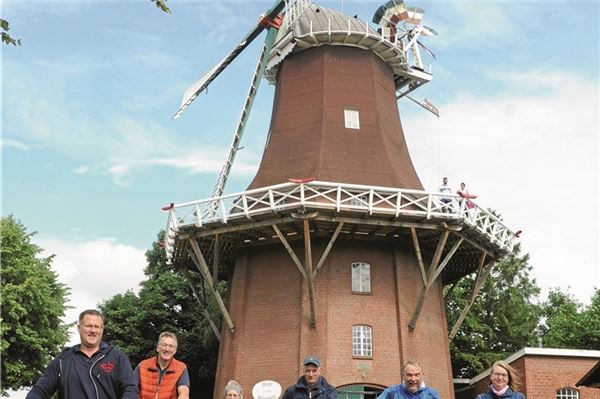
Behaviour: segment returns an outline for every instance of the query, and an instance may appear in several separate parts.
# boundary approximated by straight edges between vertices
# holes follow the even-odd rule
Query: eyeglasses
[[[97,325],[88,324],[84,324],[85,325],[80,325],[83,329],[88,331],[95,330],[103,330],[103,326]]]
[[[494,377],[499,378],[499,377],[506,378],[508,377],[508,374],[504,373],[499,373],[495,372],[491,375]]]

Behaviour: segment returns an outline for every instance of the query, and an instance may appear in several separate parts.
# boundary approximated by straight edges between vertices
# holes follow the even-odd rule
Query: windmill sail
[[[232,51],[216,65],[212,68],[186,90],[185,90],[183,98],[179,109],[173,117],[174,120],[179,117],[183,112],[199,94],[203,92],[218,75],[269,25],[265,23],[265,20],[272,19],[278,15],[283,9],[285,5],[285,0],[278,0],[275,5],[271,8]]]

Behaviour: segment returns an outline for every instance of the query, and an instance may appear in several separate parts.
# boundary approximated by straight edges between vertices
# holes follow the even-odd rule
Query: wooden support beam
[[[294,252],[287,240],[281,231],[277,226],[273,224],[272,227],[276,233],[282,243],[288,252],[294,263],[302,275],[305,280],[308,281],[308,277],[301,262]]]
[[[307,277],[310,312],[310,328],[314,329],[316,325],[316,309],[315,298],[314,281],[312,261],[312,249],[310,235],[310,228],[308,218],[303,220],[304,233],[305,255],[306,273]]]
[[[219,342],[221,341],[221,336],[216,324],[207,308],[206,304],[201,301],[199,293],[198,293],[187,268],[182,268],[183,273],[185,278],[188,285],[192,291],[193,295],[198,303],[198,304],[203,315],[208,322],[216,337]]]
[[[449,262],[464,240],[463,238],[460,238],[452,247],[451,249],[446,255],[443,260],[436,269],[433,278],[430,279],[430,284],[432,284],[438,277]]]
[[[484,266],[485,259],[487,254],[483,251],[480,260],[477,275],[472,288],[469,300],[461,312],[451,331],[449,335],[449,339],[452,340],[456,335],[465,318],[473,304],[476,298],[478,293],[485,282],[486,279],[494,265],[497,259],[492,259]]]
[[[431,286],[435,272],[440,262],[446,242],[450,232],[446,229],[442,234],[439,241],[428,271],[428,285]]]
[[[446,241],[450,232],[449,230],[445,230],[442,234],[438,243],[434,256],[430,265],[428,282],[425,286],[421,288],[418,300],[414,311],[410,321],[408,325],[409,331],[413,332],[416,326],[416,322],[421,311],[425,300],[425,296],[427,292],[432,285],[434,280],[435,271],[438,265],[445,246]]]
[[[231,333],[235,333],[235,330],[233,322],[218,291],[214,285],[209,269],[202,253],[195,239],[190,239],[188,240],[193,252],[190,252],[190,256],[197,268],[204,278],[222,313],[226,323]]]
[[[322,266],[332,248],[332,247],[341,231],[343,227],[344,223],[345,222],[340,222],[337,226],[325,249],[318,262],[313,272],[313,277],[315,276]]]
[[[426,287],[427,283],[427,278],[421,252],[417,234],[415,229],[416,228],[412,227],[410,229],[416,256],[421,274],[423,285],[423,287]]]
[[[187,236],[184,234],[180,235],[180,238],[191,238],[189,237],[199,238],[208,236],[212,236],[216,234],[223,234],[248,230],[258,229],[262,227],[266,227],[271,226],[277,223],[280,224],[290,223],[296,221],[296,218],[289,216],[287,217],[278,217],[267,220],[257,222],[247,223],[247,218],[245,221],[246,223],[238,225],[227,225],[220,228],[211,229],[195,231],[191,234]]]

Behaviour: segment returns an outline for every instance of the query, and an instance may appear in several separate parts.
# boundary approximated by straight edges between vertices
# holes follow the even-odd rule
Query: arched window
[[[372,330],[371,326],[365,325],[354,325],[352,328],[353,356],[362,357],[372,357]]]
[[[354,262],[351,264],[352,276],[352,292],[367,293],[371,293],[371,285],[370,264],[363,262]]]
[[[565,388],[561,388],[556,391],[556,399],[579,399],[579,392],[578,390],[574,388],[567,387]]]

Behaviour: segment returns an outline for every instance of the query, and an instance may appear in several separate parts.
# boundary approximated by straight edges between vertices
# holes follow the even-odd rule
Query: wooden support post
[[[220,309],[224,317],[226,323],[232,334],[235,330],[233,322],[217,289],[213,284],[213,280],[211,276],[206,262],[197,242],[193,239],[189,239],[188,241],[193,251],[190,255],[196,266],[204,278]]]
[[[415,252],[419,266],[423,283],[424,288],[427,284],[427,279],[421,252],[420,249],[418,238],[416,231],[417,230],[413,227],[410,228],[414,247],[415,248]]]
[[[461,312],[451,331],[449,335],[449,339],[452,340],[456,335],[461,325],[469,311],[475,300],[477,295],[494,265],[497,259],[492,259],[484,266],[486,254],[484,251],[480,257],[480,261],[476,279],[474,282],[469,300]]]
[[[183,271],[184,276],[188,285],[192,291],[195,298],[200,308],[203,315],[208,322],[216,337],[219,342],[221,341],[221,336],[219,331],[211,315],[207,308],[206,304],[202,303],[202,302],[190,275],[188,270],[184,268]]]
[[[316,323],[316,306],[315,301],[314,282],[312,262],[312,250],[310,236],[310,231],[309,220],[305,219],[303,220],[304,234],[305,256],[306,271],[308,287],[308,291],[310,308],[310,328],[314,330]]]
[[[341,231],[342,228],[345,222],[341,222],[337,225],[336,229],[323,253],[313,272],[313,277],[315,276],[322,266],[332,248],[333,245]]]
[[[450,251],[447,254],[444,259],[436,269],[435,273],[432,279],[430,279],[430,284],[432,284],[438,277],[449,262],[464,240],[463,238],[460,238],[452,247]]]
[[[308,277],[304,268],[298,257],[296,255],[283,234],[277,226],[278,225],[272,225],[272,227],[278,236],[280,240],[288,252],[294,263],[302,275],[304,279],[308,281]]]
[[[410,321],[408,325],[409,331],[413,332],[416,326],[416,322],[420,313],[425,300],[425,296],[427,292],[433,283],[434,282],[433,278],[435,275],[435,271],[439,263],[447,239],[449,234],[449,230],[445,230],[442,234],[438,243],[434,256],[430,265],[429,272],[429,276],[427,284],[421,289],[417,303],[414,311]]]

